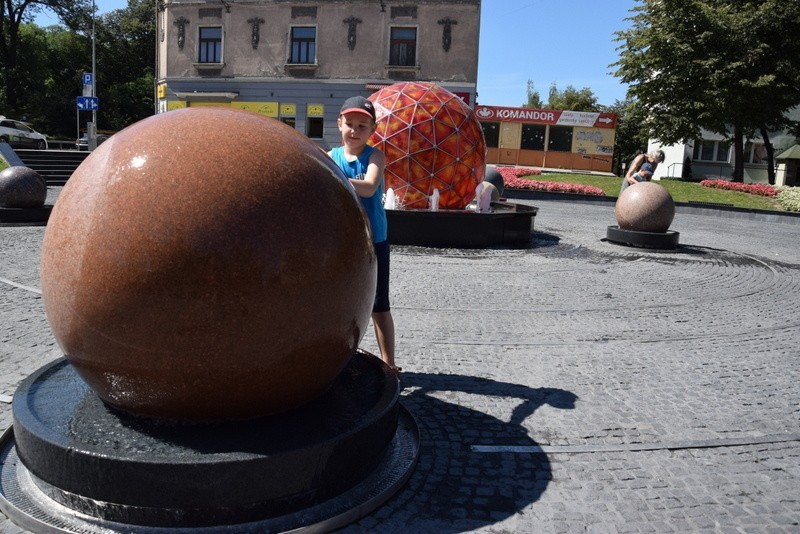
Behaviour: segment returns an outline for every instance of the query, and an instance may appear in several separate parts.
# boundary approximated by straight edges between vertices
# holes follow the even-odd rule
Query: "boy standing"
[[[385,154],[366,143],[376,127],[376,117],[373,103],[360,95],[347,99],[341,109],[337,123],[342,136],[342,146],[332,149],[328,154],[348,178],[364,208],[371,226],[375,251],[378,263],[376,295],[371,318],[373,322],[376,337],[383,361],[398,373],[401,369],[396,367],[394,359],[395,335],[389,300],[389,264],[390,254],[387,236],[387,222],[386,215],[382,202],[384,184]]]

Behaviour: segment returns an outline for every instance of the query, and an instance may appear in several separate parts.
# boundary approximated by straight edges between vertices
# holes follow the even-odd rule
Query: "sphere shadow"
[[[573,409],[577,397],[569,391],[551,388],[536,388],[471,376],[418,373],[402,373],[400,382],[404,389],[403,404],[414,415],[420,431],[420,457],[414,473],[406,486],[383,507],[359,522],[346,528],[344,532],[362,532],[379,530],[383,532],[431,531],[440,532],[460,532],[491,525],[508,518],[538,499],[546,489],[552,476],[548,457],[530,436],[522,422],[544,404],[563,409]],[[498,397],[519,401],[508,416],[501,419],[483,412],[479,408],[495,404]],[[475,452],[473,446],[526,447],[524,452]],[[465,406],[464,398],[479,409]]]
[[[531,244],[531,248],[542,248],[556,246],[560,244],[561,239],[558,235],[550,234],[544,232],[534,231],[532,234]]]
[[[645,253],[662,254],[678,254],[690,256],[707,256],[712,253],[717,252],[727,252],[720,249],[716,249],[688,244],[683,244],[679,243],[674,249],[664,249],[639,247],[615,242],[606,238],[600,238],[601,242],[616,246],[624,250],[641,252]]]

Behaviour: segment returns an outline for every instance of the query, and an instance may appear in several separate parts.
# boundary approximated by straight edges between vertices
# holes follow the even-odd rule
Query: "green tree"
[[[89,8],[87,0],[3,0],[0,4],[0,81],[2,81],[2,91],[0,95],[0,103],[8,114],[18,115],[27,111],[20,106],[21,84],[28,71],[25,64],[20,60],[21,50],[21,26],[30,21],[38,13],[45,9],[53,12],[68,26],[72,26],[76,21],[87,13]]]
[[[527,82],[527,86],[526,90],[527,98],[526,102],[520,107],[538,109],[544,108],[539,91],[535,89],[533,81],[529,79]]]
[[[645,111],[635,99],[629,97],[624,100],[617,100],[610,106],[604,106],[602,112],[615,113],[618,117],[614,146],[612,165],[613,172],[619,175],[623,174],[625,169],[635,157],[646,150],[648,141],[648,132],[644,125]]]
[[[573,85],[568,85],[562,92],[554,82],[550,87],[546,109],[569,110],[575,111],[594,112],[599,111],[600,107],[597,102],[597,97],[593,94],[592,90],[587,87],[580,89],[576,89]]]
[[[800,24],[800,3],[781,0],[639,0],[640,4],[632,10],[631,28],[617,33],[617,40],[623,43],[615,74],[629,85],[629,94],[637,99],[650,113],[645,123],[650,135],[665,143],[674,143],[699,138],[702,128],[722,135],[733,142],[735,163],[733,180],[743,180],[743,144],[745,135],[780,121],[787,111],[800,103],[800,42],[794,35]]]
[[[59,25],[43,28],[31,23],[20,24],[17,78],[17,115],[23,115],[39,129],[52,136],[72,137],[76,136],[76,123],[85,127],[86,113],[77,121],[75,99],[81,93],[82,73],[91,71],[91,39],[92,17],[85,14],[72,16],[69,21],[70,27]],[[128,7],[116,10],[96,18],[95,23],[96,72],[97,94],[100,99],[100,110],[97,115],[99,128],[105,130],[118,130],[153,113],[154,105],[155,8],[154,0],[129,0]]]
[[[29,121],[42,131],[50,135],[70,137],[74,135],[76,122],[75,98],[80,92],[82,73],[88,70],[91,59],[89,38],[67,30],[61,26],[39,27],[33,24],[24,24],[21,28],[21,41],[23,45],[20,54],[21,62],[25,67],[25,75],[20,80],[20,102]]]
[[[155,0],[129,0],[126,8],[115,10],[102,16],[97,27],[97,59],[98,95],[101,99],[103,112],[98,115],[99,127],[103,129],[118,130],[136,121],[153,114],[154,104],[155,14]]]

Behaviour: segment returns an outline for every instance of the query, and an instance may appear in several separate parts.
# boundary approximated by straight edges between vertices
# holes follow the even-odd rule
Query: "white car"
[[[28,125],[20,121],[10,119],[0,116],[0,142],[5,142],[16,148],[33,148],[42,150],[48,148],[46,136],[36,131]]]

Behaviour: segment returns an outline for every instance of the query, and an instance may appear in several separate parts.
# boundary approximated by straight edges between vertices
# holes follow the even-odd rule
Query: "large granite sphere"
[[[667,231],[674,218],[675,206],[672,198],[665,188],[653,182],[640,182],[626,188],[617,200],[615,207],[615,215],[620,229],[644,232],[663,233]]]
[[[399,205],[406,209],[426,209],[433,191],[439,189],[439,207],[446,209],[462,209],[474,198],[476,188],[483,180],[485,170],[486,148],[482,129],[474,111],[453,93],[437,85],[421,82],[403,82],[384,88],[369,97],[376,104],[377,128],[370,142],[386,154],[385,188],[393,188]]]
[[[46,182],[39,173],[29,167],[21,166],[11,166],[0,172],[0,208],[42,208],[47,196],[47,189]]]
[[[248,419],[284,411],[308,402],[326,390],[351,357],[368,325],[376,284],[376,263],[369,228],[355,195],[334,163],[314,143],[281,122],[249,112],[214,108],[187,108],[153,116],[122,130],[96,149],[74,173],[56,201],[43,241],[41,277],[45,310],[58,344],[79,374],[105,402],[133,414],[191,421]]]

